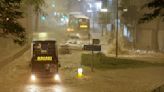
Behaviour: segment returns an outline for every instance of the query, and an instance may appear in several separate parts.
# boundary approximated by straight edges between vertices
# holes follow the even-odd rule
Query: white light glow
[[[78,33],[77,32],[76,36],[80,37],[80,34]]]
[[[67,17],[65,20],[65,21],[67,24],[69,20],[68,19]]]
[[[124,25],[124,32],[123,33],[125,37],[128,37],[128,30],[126,25]]]
[[[101,12],[107,12],[109,10],[107,9],[101,9]]]
[[[38,86],[34,84],[30,85],[27,85],[25,89],[27,92],[38,92],[39,90]]]
[[[78,72],[77,76],[78,78],[82,78],[83,76],[83,69],[82,68],[78,68]]]
[[[39,33],[39,38],[46,38],[47,37],[47,33]]]
[[[61,82],[59,74],[55,74],[54,78],[56,82]]]
[[[9,20],[9,18],[6,18],[6,20]]]
[[[53,88],[52,86],[53,92],[67,92],[63,90],[65,90],[63,86],[59,85],[55,85]]]
[[[102,6],[102,2],[97,2],[95,3],[96,5],[96,9],[99,10],[100,10]]]
[[[31,76],[31,80],[34,81],[36,80],[36,77],[33,73]]]
[[[122,10],[125,12],[127,12],[129,10],[126,8]]]
[[[92,9],[92,4],[90,3],[88,3],[90,9],[91,7]]]
[[[46,17],[45,16],[41,16],[42,21],[43,20],[46,20]]]
[[[92,10],[87,10],[87,12],[92,12]]]
[[[82,73],[83,71],[83,69],[82,68],[78,68],[78,73]]]
[[[55,11],[53,14],[55,17],[57,15]]]
[[[55,4],[52,4],[52,7],[55,7]]]
[[[61,21],[64,22],[65,22],[64,18],[61,18]]]

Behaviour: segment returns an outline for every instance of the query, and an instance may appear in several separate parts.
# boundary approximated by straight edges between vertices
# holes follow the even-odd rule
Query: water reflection
[[[25,90],[25,92],[39,92],[39,91],[38,88],[39,90],[38,86],[37,86],[33,84],[32,85],[28,85]]]
[[[26,86],[25,91],[26,92],[65,92],[64,89],[63,85],[57,84],[52,85],[50,84],[30,84]]]

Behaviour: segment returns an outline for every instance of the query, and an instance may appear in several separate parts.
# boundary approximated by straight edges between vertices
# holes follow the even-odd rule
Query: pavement
[[[164,67],[148,67],[136,68],[118,69],[114,69],[102,70],[94,69],[94,73],[93,71],[92,73],[90,67],[80,66],[79,61],[80,63],[80,53],[78,52],[74,52],[74,53],[67,55],[63,55],[61,59],[60,58],[62,65],[67,65],[63,67],[62,68],[61,75],[64,75],[63,79],[62,77],[64,85],[67,87],[74,90],[74,91],[71,92],[150,92],[155,89],[159,87],[164,84],[164,71],[163,73]],[[80,79],[79,80],[76,76],[78,67],[83,67],[84,71],[84,73],[83,71],[84,77]]]
[[[70,54],[66,55],[61,55],[60,54],[59,59],[61,63],[61,67],[59,71],[60,74],[62,79],[62,83],[58,85],[50,84],[37,85],[29,83],[30,71],[30,69],[28,65],[30,60],[30,50],[26,50],[23,55],[18,55],[17,59],[15,59],[10,63],[0,69],[0,91],[5,92],[150,92],[164,84],[164,67],[148,67],[136,68],[120,69],[116,69],[100,70],[94,69],[94,73],[93,71],[92,73],[89,67],[81,66],[81,53],[83,53],[78,51],[74,51]],[[153,53],[153,54],[146,55],[148,54],[142,55],[144,54],[138,55],[118,55],[121,57],[128,58],[141,59],[145,59],[149,62],[164,62],[163,55],[164,54],[157,54]],[[83,71],[84,77],[79,79],[77,77],[77,68],[79,67],[83,67],[84,71],[84,73]],[[114,54],[109,55],[114,57]]]

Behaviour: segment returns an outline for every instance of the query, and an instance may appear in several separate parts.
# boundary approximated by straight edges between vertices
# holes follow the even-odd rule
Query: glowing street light
[[[124,8],[123,11],[126,12],[129,10],[126,8]]]

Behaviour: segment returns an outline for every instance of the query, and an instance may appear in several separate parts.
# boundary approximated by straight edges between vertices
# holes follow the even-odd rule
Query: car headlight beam
[[[60,82],[61,81],[60,78],[59,74],[55,74],[54,79],[56,80],[54,81]]]
[[[36,80],[36,77],[33,73],[31,76],[31,80],[34,81]]]

